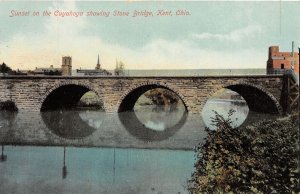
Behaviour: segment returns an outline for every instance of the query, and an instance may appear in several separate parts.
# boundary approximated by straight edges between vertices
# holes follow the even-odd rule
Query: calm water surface
[[[5,153],[8,157],[7,162],[0,162],[0,183],[1,193],[129,193],[186,193],[185,187],[187,179],[191,176],[194,161],[193,156],[194,152],[188,151],[130,149],[98,148],[66,148],[66,155],[65,164],[67,168],[67,176],[63,178],[62,170],[63,166],[63,147],[19,147],[6,146]]]

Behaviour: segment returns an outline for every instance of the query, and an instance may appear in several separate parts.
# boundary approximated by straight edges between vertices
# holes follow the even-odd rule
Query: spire
[[[98,53],[98,58],[96,68],[96,70],[100,70],[101,69],[100,58],[99,60],[99,55]]]

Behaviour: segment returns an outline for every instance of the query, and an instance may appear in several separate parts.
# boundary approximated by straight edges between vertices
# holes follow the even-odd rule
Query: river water
[[[3,113],[0,121],[2,138],[3,143],[9,137],[21,144],[31,144],[35,142],[41,145],[51,144],[56,146],[18,146],[8,145],[4,147],[4,153],[7,157],[6,161],[0,163],[0,183],[1,193],[141,193],[187,193],[186,184],[192,173],[195,160],[192,147],[203,141],[205,135],[204,126],[214,129],[209,118],[214,116],[212,109],[225,116],[230,108],[236,111],[232,116],[236,126],[242,124],[246,118],[249,111],[247,105],[243,103],[239,104],[224,100],[213,100],[208,102],[205,106],[202,114],[187,115],[182,107],[170,112],[171,107],[156,107],[152,105],[141,107],[134,113],[107,114],[103,112],[94,110],[64,111],[54,111],[42,113],[39,121],[37,116],[25,117],[20,112],[16,115]],[[79,145],[84,147],[66,146],[65,163],[68,172],[65,177],[62,171],[64,162],[63,155],[63,144]],[[58,139],[43,136],[41,131],[47,131]],[[29,130],[29,133],[22,133],[21,130]],[[115,126],[119,130],[108,127]],[[31,129],[22,128],[25,125]],[[116,124],[119,120],[120,124]]]
[[[223,98],[218,95],[207,102],[200,114],[187,114],[183,105],[169,106],[146,105],[135,108],[133,112],[128,112],[116,114],[108,114],[99,110],[66,110],[48,111],[41,113],[17,113],[6,111],[0,111],[0,140],[4,147],[4,153],[6,160],[0,163],[0,193],[131,193],[187,193],[186,185],[194,169],[195,161],[193,147],[199,143],[203,143],[206,136],[205,127],[216,129],[210,120],[215,114],[213,110],[227,118],[228,110],[235,110],[230,118],[234,121],[233,127],[252,123],[252,119],[262,118],[268,116],[250,112],[244,99],[234,100]]]

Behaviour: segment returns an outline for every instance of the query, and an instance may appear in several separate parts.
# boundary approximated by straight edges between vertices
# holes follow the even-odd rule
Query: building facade
[[[272,46],[270,47],[269,48],[269,52],[267,64],[267,74],[281,74],[288,70],[292,69],[296,73],[299,75],[299,53],[297,52],[291,51],[293,52],[280,52],[279,50],[279,46]]]
[[[72,58],[69,56],[63,56],[62,59],[62,75],[65,76],[71,76],[72,74]]]
[[[81,68],[76,70],[76,73],[80,75],[81,73],[81,75],[90,76],[108,76],[113,74],[111,73],[105,69],[102,69],[102,66],[100,62],[99,55],[98,56],[97,63],[95,69],[81,69]]]

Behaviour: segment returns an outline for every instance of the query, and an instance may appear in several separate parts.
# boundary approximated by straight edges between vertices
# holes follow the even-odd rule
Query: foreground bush
[[[208,134],[207,141],[203,144],[196,147],[197,161],[195,165],[196,169],[189,183],[189,189],[190,193],[226,193],[230,192],[235,193],[296,193],[299,182],[299,169],[297,169],[299,152],[298,139],[298,117],[292,117],[270,121],[263,121],[244,128],[237,128],[233,129],[231,126],[230,113],[228,119],[224,119],[222,116],[215,112],[216,116],[213,121],[217,127],[216,131],[207,130]]]

